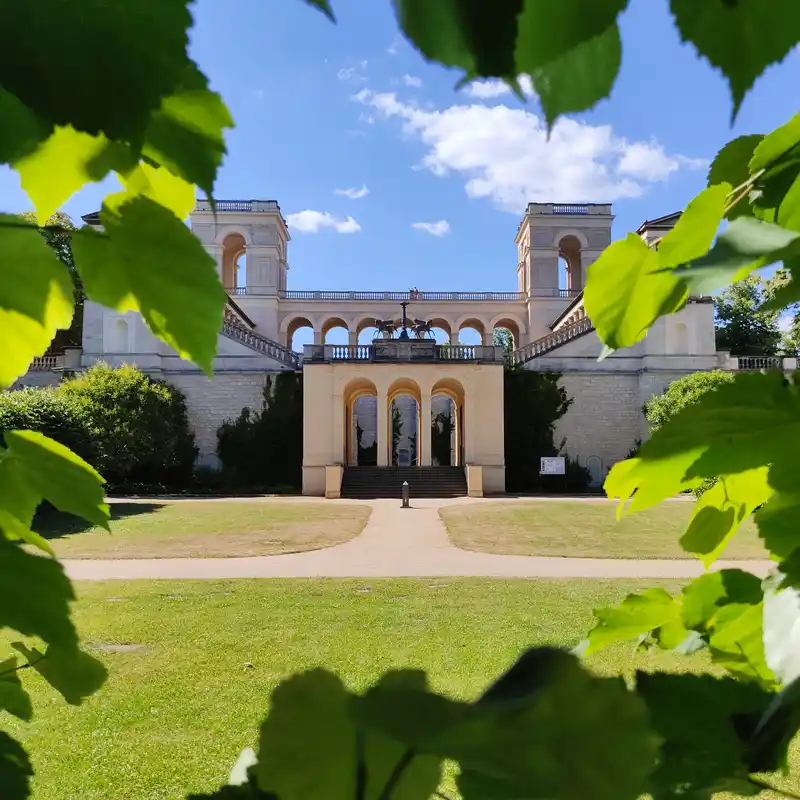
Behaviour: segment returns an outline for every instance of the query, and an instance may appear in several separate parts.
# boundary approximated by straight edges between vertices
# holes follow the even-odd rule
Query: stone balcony
[[[411,340],[389,339],[385,340],[374,340],[372,345],[304,345],[303,364],[346,362],[373,363],[396,363],[403,362],[426,363],[480,363],[503,364],[505,360],[503,348],[491,345],[439,345],[433,340]]]

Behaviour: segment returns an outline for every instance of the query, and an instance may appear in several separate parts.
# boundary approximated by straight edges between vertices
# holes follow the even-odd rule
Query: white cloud
[[[353,83],[357,83],[365,81],[366,79],[365,71],[368,63],[366,60],[362,60],[358,65],[339,69],[337,73],[338,80]]]
[[[421,88],[423,84],[422,79],[416,76],[413,76],[409,74],[405,74],[402,79],[404,85],[409,87],[416,88]]]
[[[400,51],[400,49],[404,41],[403,37],[398,34],[394,38],[389,46],[386,51],[390,55],[397,55]]]
[[[340,233],[346,234],[361,231],[361,226],[353,217],[349,216],[345,219],[336,217],[328,212],[307,209],[287,216],[287,222],[288,226],[298,231],[306,233],[315,233],[324,228],[331,228]]]
[[[528,202],[608,202],[641,195],[650,184],[662,181],[680,168],[699,168],[705,164],[703,160],[668,154],[658,142],[630,141],[616,135],[610,125],[592,125],[569,118],[560,118],[548,139],[545,121],[527,109],[485,104],[454,105],[440,110],[428,110],[400,101],[394,92],[378,93],[363,88],[352,99],[372,109],[382,117],[400,119],[406,136],[420,140],[427,147],[419,167],[439,176],[455,173],[463,178],[467,196],[489,198],[498,208],[515,213],[521,213]]]
[[[506,95],[511,94],[512,90],[509,84],[501,80],[493,79],[486,80],[475,80],[465,85],[462,91],[468,96],[475,99],[492,99]],[[518,81],[523,92],[528,97],[533,97],[535,94],[530,76],[526,75],[520,75]]]
[[[450,232],[451,228],[449,222],[446,220],[441,220],[434,222],[416,222],[412,223],[411,227],[417,230],[423,231],[433,236],[441,237]]]
[[[366,185],[363,185],[359,188],[352,187],[341,189],[335,189],[334,194],[346,197],[352,200],[360,199],[368,195],[370,191]]]

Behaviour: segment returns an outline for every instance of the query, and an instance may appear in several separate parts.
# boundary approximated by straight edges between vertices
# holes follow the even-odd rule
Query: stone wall
[[[556,445],[566,437],[565,451],[584,465],[592,455],[601,458],[604,471],[616,462],[624,459],[636,440],[640,435],[642,415],[639,388],[639,376],[635,373],[623,373],[598,372],[590,374],[564,374],[560,382],[573,402],[566,414],[556,425],[555,438]]]
[[[193,428],[200,453],[199,464],[216,466],[217,430],[225,420],[237,417],[244,406],[260,411],[263,403],[263,390],[268,372],[218,372],[211,381],[201,372],[164,374],[163,378],[185,393],[190,422]]]

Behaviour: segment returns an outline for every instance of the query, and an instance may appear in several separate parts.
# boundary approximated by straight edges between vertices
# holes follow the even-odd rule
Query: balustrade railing
[[[292,350],[237,323],[226,315],[221,332],[225,336],[269,357],[295,369],[300,367],[300,356]]]
[[[490,291],[486,292],[442,291],[346,291],[309,290],[285,290],[278,293],[279,298],[287,300],[320,301],[384,301],[397,302],[408,301],[412,302],[451,301],[497,301],[504,302],[525,300],[528,295],[524,292],[502,292]],[[579,295],[581,290],[573,289],[542,288],[531,292],[534,297],[553,297],[570,298]],[[246,294],[247,292],[243,286],[236,289],[237,294]]]
[[[57,355],[43,355],[45,356],[34,357],[28,371],[49,371],[54,369],[58,366],[59,358]]]
[[[216,200],[215,205],[216,211],[221,212],[256,212],[280,211],[277,201],[253,200]],[[212,206],[210,202],[206,200],[197,200],[195,207],[195,211],[204,212],[212,212]]]
[[[738,359],[738,369],[745,371],[755,371],[765,369],[781,369],[783,366],[783,358],[779,356],[740,356]]]
[[[503,349],[492,345],[439,345],[433,340],[405,340],[377,340],[371,345],[306,345],[304,349],[303,364],[347,361],[370,362],[374,363],[415,361],[420,362],[459,362],[504,363]]]
[[[591,320],[587,317],[565,326],[519,348],[512,352],[507,359],[509,363],[520,365],[553,350],[582,335],[594,329]]]

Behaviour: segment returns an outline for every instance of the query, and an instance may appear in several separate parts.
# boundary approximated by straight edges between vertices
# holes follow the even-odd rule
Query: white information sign
[[[542,457],[540,460],[540,475],[565,475],[565,457]]]

